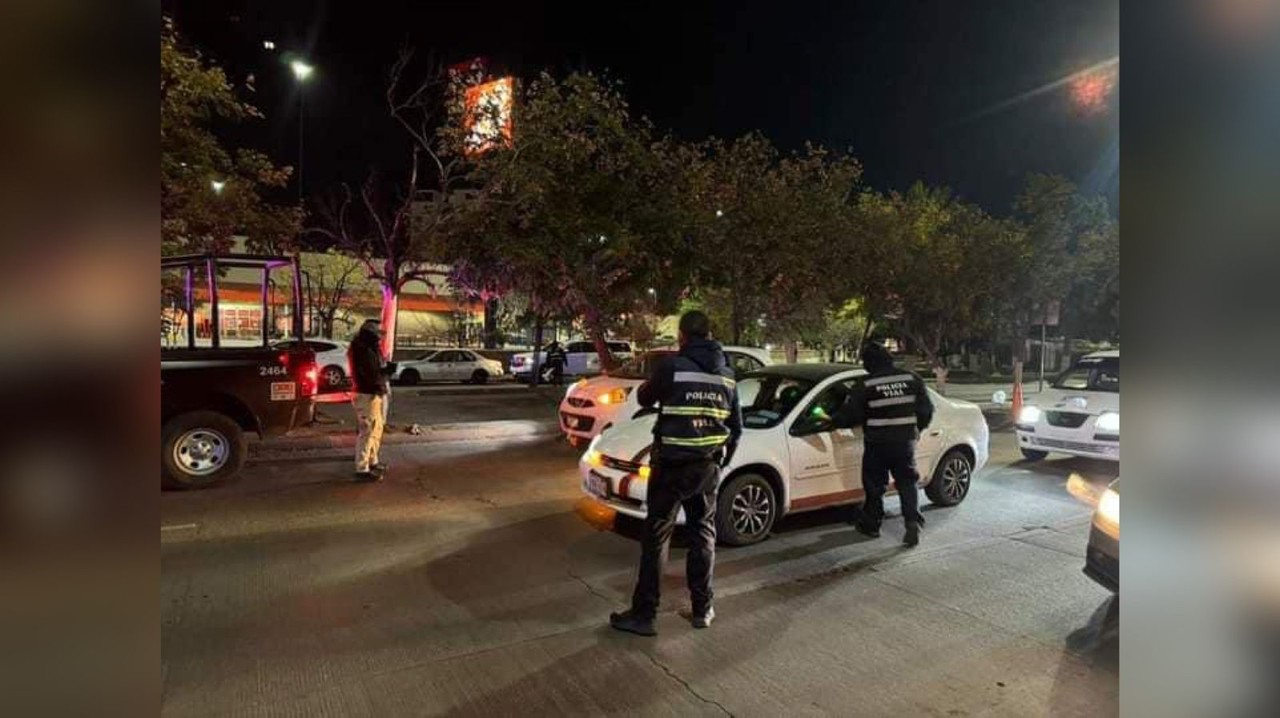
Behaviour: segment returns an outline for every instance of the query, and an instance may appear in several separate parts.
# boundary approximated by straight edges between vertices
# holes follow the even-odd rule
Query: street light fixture
[[[724,213],[721,209],[717,209],[715,213],[716,217],[719,218],[723,217]]]
[[[314,66],[300,59],[290,60],[290,67],[299,85],[298,90],[299,104],[298,127],[298,142],[299,146],[297,167],[298,171],[298,197],[300,206],[303,201],[303,153],[304,145],[303,141],[304,85],[314,72]]]
[[[224,189],[226,185],[226,182],[222,180],[212,180],[210,184],[212,189],[215,194],[221,194]]]
[[[270,51],[276,49],[276,46],[273,40],[263,40],[263,48]]]

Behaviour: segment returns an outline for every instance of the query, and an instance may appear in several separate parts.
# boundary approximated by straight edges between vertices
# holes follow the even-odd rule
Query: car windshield
[[[612,377],[627,379],[637,379],[644,380],[650,377],[657,362],[664,358],[671,356],[674,352],[649,352],[625,363],[620,367],[606,373]]]
[[[1081,359],[1077,364],[1061,374],[1053,384],[1054,388],[1073,391],[1090,391],[1119,392],[1119,357],[1094,357]]]
[[[813,382],[794,378],[772,375],[747,377],[739,381],[737,385],[739,400],[742,407],[744,428],[760,429],[771,428],[783,420],[791,411],[810,391],[814,386]]]

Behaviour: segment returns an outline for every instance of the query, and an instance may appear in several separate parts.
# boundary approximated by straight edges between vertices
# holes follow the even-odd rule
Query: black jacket
[[[928,427],[932,421],[934,410],[923,380],[912,372],[896,368],[892,364],[875,368],[855,386],[831,421],[836,427],[847,428],[862,425],[865,443],[885,443],[912,442],[918,439],[920,431]]]
[[[736,390],[733,386],[733,375],[719,344],[710,340],[691,340],[681,348],[678,356],[658,363],[649,379],[637,389],[637,400],[643,408],[658,405],[673,407],[687,403],[679,393],[690,388],[676,378],[680,363],[685,365],[687,371],[699,370],[705,374],[723,378],[728,388],[728,413],[708,422],[706,417],[700,417],[700,424],[714,424],[700,427],[674,427],[670,424],[688,417],[660,416],[655,425],[656,456],[676,461],[701,458],[709,453],[723,452],[724,459],[731,457],[742,434],[741,409]],[[687,434],[689,439],[697,435],[719,434],[724,440],[723,444],[702,451],[688,447],[662,446],[658,438],[674,430],[680,434]]]
[[[383,395],[388,394],[388,373],[382,359],[378,337],[367,332],[360,332],[352,341],[348,350],[349,372],[356,393],[364,394]]]

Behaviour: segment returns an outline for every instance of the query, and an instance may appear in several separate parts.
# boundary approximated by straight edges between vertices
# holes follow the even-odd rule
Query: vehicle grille
[[[590,431],[594,424],[594,418],[590,417],[573,414],[566,412],[560,412],[561,419],[565,427],[577,431]]]
[[[640,464],[607,456],[603,456],[602,461],[605,466],[613,469],[630,473],[638,473]]]
[[[1082,442],[1069,441],[1039,437],[1034,440],[1035,445],[1050,448],[1056,448],[1082,452],[1105,454],[1114,454],[1118,450],[1118,446],[1113,446],[1099,445]]]
[[[1083,425],[1089,415],[1080,413],[1070,412],[1048,411],[1046,414],[1046,420],[1051,426],[1063,428],[1078,428]]]
[[[595,405],[591,399],[580,397],[569,397],[566,402],[571,406],[577,408],[589,408]]]

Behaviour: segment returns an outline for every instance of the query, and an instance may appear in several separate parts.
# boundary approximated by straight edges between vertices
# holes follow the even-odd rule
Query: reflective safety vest
[[[916,440],[919,436],[918,423],[923,420],[927,424],[932,412],[924,383],[917,375],[894,368],[889,368],[881,372],[868,376],[863,383],[864,439],[870,442],[907,442]],[[927,409],[923,417],[920,409]]]
[[[709,373],[689,358],[677,355],[673,360],[673,381],[669,395],[662,399],[655,431],[661,458],[673,461],[691,461],[710,458],[726,444],[731,433],[725,421],[730,417],[735,388],[732,370],[726,366],[716,373]]]

